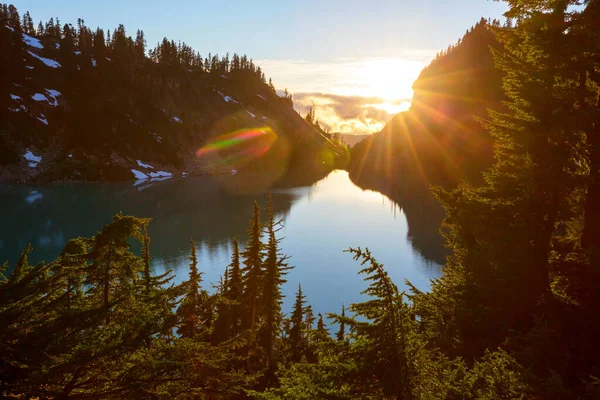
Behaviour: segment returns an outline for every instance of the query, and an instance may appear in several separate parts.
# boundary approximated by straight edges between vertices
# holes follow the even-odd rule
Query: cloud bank
[[[320,123],[333,132],[354,133],[361,134],[379,131],[392,116],[409,108],[412,95],[412,84],[426,64],[434,57],[436,51],[405,49],[398,52],[399,57],[359,58],[346,58],[327,61],[283,60],[261,60],[257,61],[267,76],[271,76],[277,88],[282,89],[287,88],[293,95],[295,108],[304,116],[310,107],[314,107]]]
[[[333,132],[360,134],[376,132],[382,129],[393,116],[399,112],[407,110],[410,106],[410,98],[393,100],[382,99],[378,97],[346,96],[327,93],[295,93],[293,97],[295,109],[304,116],[312,106],[321,125]]]

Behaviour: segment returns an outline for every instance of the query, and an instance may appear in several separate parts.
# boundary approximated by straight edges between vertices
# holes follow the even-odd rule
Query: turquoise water
[[[158,274],[172,268],[177,282],[186,279],[188,272],[188,245],[190,236],[197,242],[200,268],[204,273],[204,285],[217,284],[230,260],[232,238],[238,237],[243,246],[254,199],[266,210],[267,193],[240,194],[232,182],[235,178],[188,177],[151,183],[125,184],[57,184],[34,186],[0,186],[0,205],[5,212],[0,237],[0,259],[14,263],[27,243],[32,243],[34,251],[30,258],[31,262],[50,261],[57,256],[68,239],[78,236],[90,236],[111,220],[111,216],[120,211],[137,216],[154,218],[149,227],[153,268]],[[363,190],[353,184],[345,171],[335,171],[310,187],[272,190],[277,215],[284,218],[284,228],[281,232],[283,252],[292,256],[288,262],[295,267],[288,275],[283,291],[286,296],[284,310],[289,310],[299,283],[316,313],[338,311],[342,304],[359,300],[366,283],[356,273],[360,268],[348,253],[342,252],[349,247],[368,247],[376,258],[383,263],[394,281],[402,288],[406,278],[421,289],[428,290],[429,279],[440,275],[440,267],[434,260],[440,251],[439,240],[430,239],[426,236],[415,239],[402,208],[380,193]],[[436,236],[438,220],[426,218],[427,210],[413,211],[409,219],[417,235],[424,231]],[[417,241],[419,245],[418,252],[413,246]]]

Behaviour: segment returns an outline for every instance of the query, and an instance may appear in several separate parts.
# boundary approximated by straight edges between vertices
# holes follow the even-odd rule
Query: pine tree
[[[31,268],[28,262],[28,256],[33,250],[31,244],[27,244],[29,245],[24,249],[19,258],[17,262],[11,275],[9,276],[8,281],[10,283],[14,283],[18,282],[26,276],[29,272]]]
[[[227,295],[232,302],[231,309],[231,329],[232,337],[242,332],[244,309],[243,298],[244,290],[242,274],[240,266],[240,258],[237,238],[234,238],[233,245],[233,250],[231,262],[229,266],[229,273]]]
[[[346,319],[345,311],[345,307],[342,303],[342,310],[340,316],[342,317],[340,320],[339,325],[339,329],[336,335],[337,340],[341,342],[345,341],[345,317]]]
[[[305,352],[306,348],[305,340],[306,336],[305,323],[304,318],[306,310],[305,303],[306,305],[305,297],[302,293],[301,285],[299,284],[294,305],[290,319],[289,343],[291,355],[291,360],[294,362],[299,362],[302,358]]]
[[[262,226],[260,218],[260,208],[256,200],[254,203],[253,215],[248,232],[249,238],[245,250],[242,254],[244,267],[242,269],[244,289],[243,298],[243,303],[246,307],[244,319],[244,328],[250,330],[251,338],[255,337],[256,325],[260,310],[259,311],[261,295],[260,292],[263,276],[263,250],[264,246],[261,241],[261,230]]]
[[[269,194],[268,219],[265,232],[268,237],[268,242],[266,246],[266,256],[264,262],[264,269],[261,294],[262,298],[262,312],[264,316],[264,323],[261,327],[261,332],[259,333],[261,346],[266,350],[268,368],[274,370],[276,365],[274,359],[274,347],[276,339],[280,335],[282,319],[281,306],[283,297],[280,287],[286,281],[283,277],[291,267],[285,262],[289,257],[281,254],[280,247],[280,239],[277,239],[276,233],[282,229],[282,220],[277,221],[275,220],[272,194]]]
[[[190,269],[188,281],[185,283],[186,291],[183,301],[177,312],[180,321],[177,333],[184,338],[194,338],[200,335],[201,340],[210,341],[210,337],[213,319],[212,304],[212,300],[206,291],[201,287],[202,275],[198,269],[198,261],[196,253],[196,249],[194,241],[190,238],[190,248],[189,265]]]
[[[369,283],[368,288],[362,292],[371,298],[367,301],[352,304],[350,310],[356,315],[369,322],[358,321],[353,318],[343,318],[339,316],[333,316],[338,323],[344,321],[349,324],[353,333],[353,337],[365,339],[370,343],[364,354],[364,367],[376,375],[378,383],[386,395],[393,396],[397,399],[414,399],[412,379],[415,374],[414,369],[409,365],[408,346],[408,324],[410,319],[407,305],[402,300],[403,295],[391,280],[381,264],[377,262],[368,249],[363,250],[350,248],[348,251],[352,253],[355,260],[359,260],[364,267],[359,273],[367,276],[363,279]]]

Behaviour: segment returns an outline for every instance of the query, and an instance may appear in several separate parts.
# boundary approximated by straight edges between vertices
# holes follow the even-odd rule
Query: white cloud
[[[413,94],[412,85],[422,70],[435,55],[436,51],[429,50],[403,49],[398,51],[399,57],[357,58],[346,58],[329,61],[281,60],[261,60],[257,61],[267,76],[271,76],[278,90],[286,88],[293,94],[295,107],[302,115],[313,105],[321,122],[332,131],[352,132],[361,133],[379,131],[393,115],[410,107],[410,100]]]

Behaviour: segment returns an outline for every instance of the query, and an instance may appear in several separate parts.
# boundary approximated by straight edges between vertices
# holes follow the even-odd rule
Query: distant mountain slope
[[[346,134],[340,133],[339,135],[342,142],[348,146],[351,147],[355,145],[361,141],[372,135],[368,134]]]
[[[111,34],[100,29],[92,31],[80,21],[77,27],[68,24],[61,26],[51,20],[35,29],[28,13],[21,19],[14,6],[1,5],[0,10],[0,181],[121,180],[140,178],[160,178],[183,171],[194,173],[228,172],[232,170],[257,170],[272,166],[285,172],[299,166],[307,173],[332,167],[345,157],[344,150],[305,122],[293,109],[290,97],[280,97],[259,67],[245,56],[202,57],[187,45],[165,40],[147,53],[143,33],[139,30],[135,38],[128,36],[122,24]],[[208,156],[198,157],[198,150],[208,144],[215,149]],[[217,139],[222,135],[233,133],[236,140]]]
[[[481,171],[492,163],[492,140],[476,118],[487,118],[487,108],[500,109],[503,98],[500,73],[494,66],[490,49],[500,46],[483,18],[475,27],[468,31],[456,45],[441,53],[423,70],[413,86],[415,92],[411,109],[395,116],[380,133],[375,134],[358,144],[352,149],[349,169],[354,180],[367,186],[375,185],[397,199],[404,193],[412,191],[417,188],[426,189],[429,184],[453,185],[463,180],[478,181],[481,177]]]

